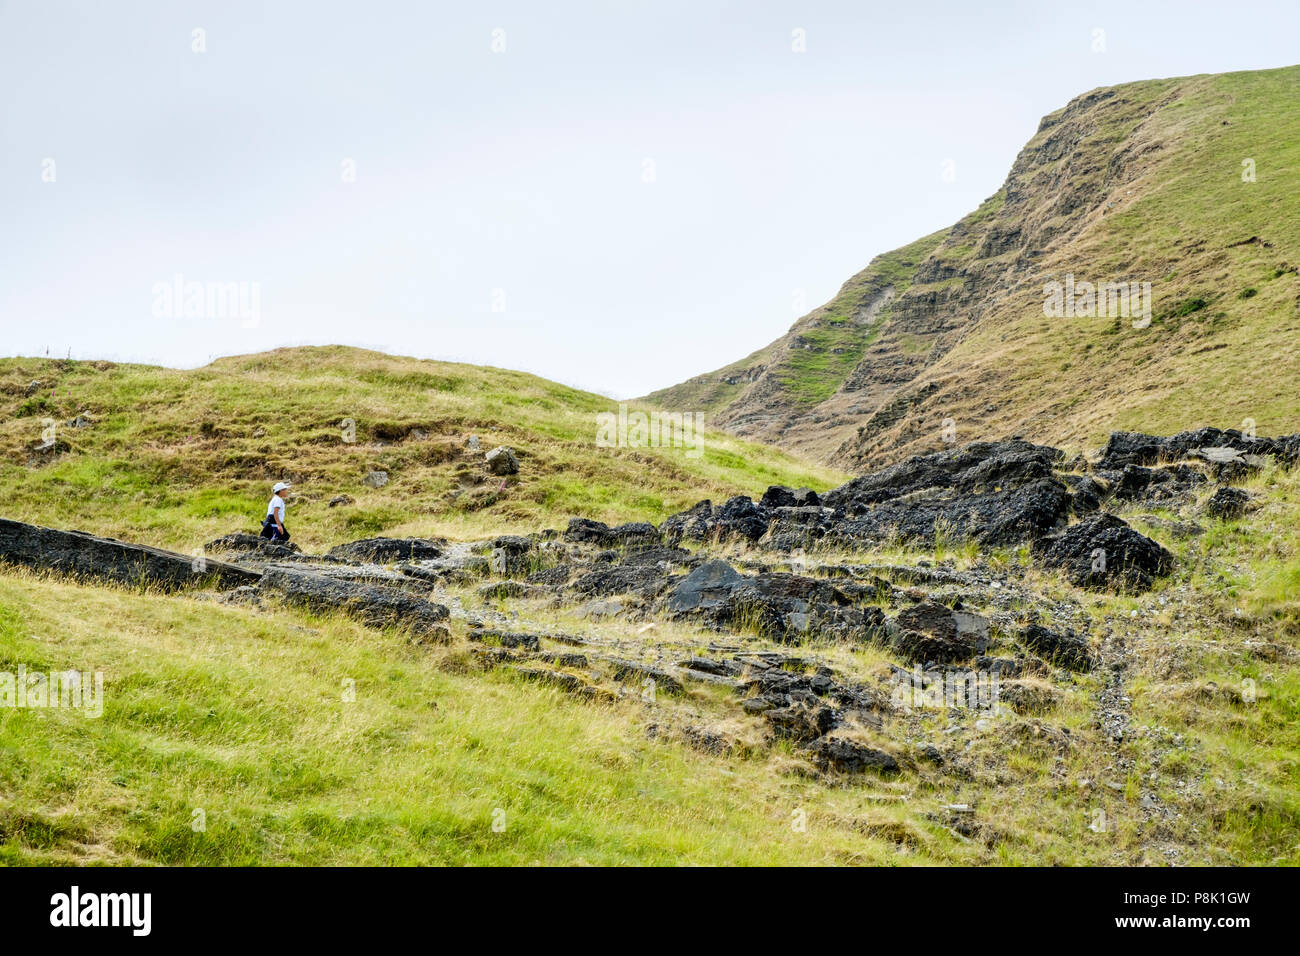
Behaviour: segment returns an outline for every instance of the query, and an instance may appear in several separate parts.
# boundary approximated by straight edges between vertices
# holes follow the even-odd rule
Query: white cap
[[[278,494],[280,491],[288,489],[292,487],[291,483],[282,481],[275,484],[273,488],[273,492]]]

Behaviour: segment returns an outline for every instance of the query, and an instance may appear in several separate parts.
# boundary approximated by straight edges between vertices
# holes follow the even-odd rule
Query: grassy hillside
[[[836,297],[799,320],[785,337],[725,368],[650,394],[645,401],[665,408],[698,409],[711,413],[726,412],[730,418],[740,414],[740,408],[729,408],[743,393],[752,402],[765,389],[751,386],[760,380],[776,389],[776,403],[766,411],[778,411],[789,401],[801,411],[832,396],[862,359],[865,350],[888,319],[888,302],[872,315],[864,314],[871,300],[885,290],[896,296],[907,290],[917,266],[948,233],[944,230],[873,259],[867,268],[844,283]]]
[[[1266,504],[1247,521],[1207,520],[1201,538],[1173,538],[1159,521],[1138,525],[1179,553],[1181,570],[1147,596],[1081,593],[1025,564],[1023,553],[941,545],[933,554],[879,553],[866,559],[1015,567],[1047,600],[1078,599],[1108,660],[1122,670],[1132,723],[1119,744],[1098,723],[1098,701],[1112,674],[1109,666],[1060,684],[1028,683],[1050,700],[1036,715],[994,717],[946,709],[890,717],[881,733],[896,742],[938,740],[952,756],[941,766],[918,760],[893,779],[867,774],[835,781],[818,779],[788,745],[744,747],[761,736],[760,718],[740,716],[718,687],[692,686],[684,698],[590,703],[475,663],[458,620],[450,647],[414,646],[400,630],[377,632],[342,619],[283,609],[274,614],[169,595],[84,586],[8,570],[0,576],[0,671],[101,670],[106,684],[102,717],[66,710],[0,707],[0,863],[318,864],[464,863],[853,864],[1300,864],[1300,659],[1293,648],[1300,631],[1300,475],[1268,469],[1247,484]],[[676,655],[715,637],[664,621],[651,631],[630,619],[602,623],[602,638],[656,642]],[[867,681],[880,680],[890,661],[880,648],[814,642],[799,648]],[[698,720],[723,729],[743,746],[729,754],[704,753],[683,744],[679,728]],[[524,604],[518,626],[584,631],[570,610]],[[974,828],[959,832],[947,806],[974,806]],[[468,586],[452,596],[476,602]]]
[[[1290,384],[1300,378],[1300,222],[1292,213],[1300,196],[1300,117],[1293,108],[1300,93],[1300,68],[1128,85],[1116,91],[1127,102],[1109,126],[1097,121],[1102,103],[1086,111],[1093,137],[1079,145],[1068,171],[1045,164],[1024,187],[1087,189],[1076,168],[1093,153],[1097,205],[1071,234],[1047,246],[1037,268],[989,309],[964,337],[925,373],[941,387],[913,412],[926,439],[909,444],[900,428],[869,439],[865,447],[921,447],[945,416],[966,425],[966,438],[1014,430],[1096,445],[1115,427],[1164,433],[1211,424],[1238,425],[1250,418],[1262,434],[1300,430],[1300,412]],[[1043,282],[1067,273],[1105,282],[1111,278],[1152,282],[1152,324],[1142,330],[1112,316],[1048,320],[1043,315]],[[1049,126],[1026,149],[1040,149],[1055,133]],[[1256,181],[1242,181],[1245,159],[1255,161]]]
[[[771,483],[831,487],[845,476],[791,455],[709,429],[698,458],[681,448],[597,448],[597,414],[618,410],[614,401],[518,372],[396,357],[345,347],[291,349],[225,359],[192,371],[107,363],[18,358],[0,360],[0,497],[5,517],[100,533],[187,550],[233,530],[256,530],[273,481],[290,477],[297,486],[290,519],[295,536],[307,549],[380,533],[464,536],[562,526],[571,514],[611,521],[658,520],[703,498],[759,493]],[[513,446],[521,457],[521,473],[505,480],[485,474],[482,454],[499,444]],[[37,451],[46,419],[56,421],[56,453]],[[371,470],[387,471],[390,483],[376,490],[361,483]],[[346,493],[356,504],[329,508],[331,498]],[[88,428],[67,426],[81,412],[92,421]],[[355,422],[355,440],[346,442],[342,422]],[[477,455],[465,450],[471,434],[481,440]]]
[[[1116,427],[1166,434],[1203,425],[1236,426],[1251,418],[1261,433],[1278,434],[1300,430],[1300,412],[1291,385],[1300,375],[1300,224],[1294,213],[1300,192],[1300,67],[1148,81],[1092,91],[1047,117],[1017,159],[1001,191],[950,229],[875,260],[830,303],[796,323],[786,336],[737,365],[653,394],[656,402],[669,407],[715,409],[718,422],[738,434],[761,437],[853,471],[942,446],[943,420],[953,418],[960,442],[1015,433],[1061,445],[1096,446]],[[1115,315],[1045,318],[1044,285],[1069,275],[1086,282],[1151,282],[1153,322],[1140,330]],[[876,322],[852,323],[854,288],[892,261],[895,295]]]
[[[850,819],[869,802],[863,793],[826,794],[811,780],[773,774],[765,764],[722,761],[646,737],[640,706],[576,705],[556,691],[471,670],[461,652],[412,648],[400,634],[377,634],[350,623],[299,616],[275,619],[178,597],[146,596],[7,575],[0,578],[0,668],[104,670],[106,705],[100,719],[69,711],[0,708],[0,863],[347,864],[803,863],[888,860],[891,845],[827,821]],[[818,838],[791,828],[790,813],[807,806]],[[343,701],[343,681],[355,681],[355,701]]]

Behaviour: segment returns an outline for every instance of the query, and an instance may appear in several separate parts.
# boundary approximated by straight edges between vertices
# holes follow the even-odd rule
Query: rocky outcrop
[[[928,546],[940,535],[953,539],[970,538],[987,545],[1007,545],[1028,542],[1063,529],[1070,515],[1080,508],[1079,499],[1052,470],[1065,457],[1060,450],[1016,440],[993,443],[986,442],[915,458],[857,478],[820,496],[799,495],[782,488],[771,488],[759,503],[740,495],[717,507],[707,500],[665,520],[660,529],[669,542],[718,538],[743,539],[786,552],[818,543],[843,547],[863,547],[891,541]]]
[[[899,613],[893,624],[890,645],[907,661],[923,664],[951,664],[965,662],[984,652],[989,646],[990,623],[986,617],[962,611],[954,611],[943,605],[932,601],[925,601],[905,609]]]
[[[1093,665],[1093,657],[1086,639],[1069,628],[1056,630],[1035,622],[1028,625],[1020,635],[1021,642],[1031,651],[1048,662],[1071,670],[1088,671]]]
[[[206,552],[246,555],[254,555],[260,558],[268,559],[291,560],[301,553],[299,546],[292,542],[285,544],[275,543],[258,535],[239,532],[223,536],[208,542],[203,546]]]
[[[1264,211],[1206,224],[1193,240],[1175,231],[1135,244],[1123,222],[1150,213],[1150,203],[1197,205],[1199,184],[1179,174],[1209,146],[1204,138],[1170,135],[1194,115],[1205,130],[1271,122],[1264,114],[1240,114],[1246,84],[1260,91],[1280,81],[1278,73],[1152,81],[1083,94],[1047,117],[1017,156],[1000,190],[952,227],[880,256],[844,284],[832,300],[798,319],[784,335],[735,363],[649,396],[660,407],[702,407],[712,422],[738,435],[760,438],[855,471],[934,447],[947,420],[971,434],[996,435],[1025,427],[1076,445],[1092,433],[1101,415],[1151,416],[1165,396],[1200,386],[1201,415],[1236,415],[1236,408],[1285,408],[1286,387],[1259,374],[1238,346],[1241,325],[1256,320],[1231,295],[1254,281],[1264,264],[1237,254],[1246,243],[1262,243],[1278,276],[1291,272],[1297,254],[1294,239],[1277,236]],[[1159,334],[1131,335],[1128,304],[1118,317],[1115,302],[1069,321],[1067,338],[1030,335],[1021,320],[1042,309],[1044,285],[1072,276],[1102,283],[1150,278],[1143,270],[1114,276],[1113,269],[1134,269],[1138,253],[1149,261],[1180,263],[1156,285],[1168,302],[1157,307],[1156,324],[1179,335],[1184,355],[1169,363]],[[1220,370],[1236,370],[1238,385],[1230,399],[1201,383],[1193,355],[1216,350]],[[1125,334],[1125,360],[1098,365],[1098,348],[1113,334]],[[1213,309],[1179,314],[1177,299],[1203,296]],[[1279,341],[1282,352],[1295,352],[1297,329],[1292,323]]]
[[[329,557],[354,561],[384,563],[401,560],[417,561],[440,557],[447,544],[446,540],[377,537],[344,543],[333,548],[328,552]]]
[[[712,560],[698,567],[677,584],[662,602],[662,610],[671,617],[696,620],[708,626],[723,629],[752,629],[758,634],[778,640],[796,640],[807,634],[817,634],[835,639],[862,642],[872,639],[883,626],[884,613],[876,607],[860,608],[841,590],[821,579],[779,572],[749,576],[741,574],[723,560]]]
[[[424,641],[444,642],[450,638],[444,623],[450,615],[447,607],[394,588],[340,581],[308,572],[271,567],[263,575],[258,589],[264,593],[273,592],[289,603],[317,612],[339,611],[355,618],[372,627],[400,627],[408,629],[414,638]]]
[[[1094,589],[1107,588],[1138,590],[1150,588],[1156,579],[1172,570],[1174,563],[1173,555],[1156,542],[1134,530],[1120,518],[1109,514],[1102,514],[1083,520],[1060,535],[1040,542],[1036,550],[1037,557],[1044,566],[1063,569],[1075,586]]]
[[[637,522],[611,527],[601,522],[583,518],[572,518],[563,536],[564,540],[571,542],[593,544],[608,548],[658,544],[663,538],[653,524],[645,522]]]
[[[900,770],[899,762],[892,754],[844,737],[824,736],[810,743],[806,749],[814,763],[823,769],[832,770],[848,773],[861,773],[870,769],[888,775],[897,774]]]
[[[257,583],[260,576],[257,572],[206,557],[204,552],[188,555],[74,531],[61,531],[0,518],[0,562],[63,574],[133,586],[172,589],[187,587],[220,585],[230,587]]]
[[[876,505],[925,491],[948,490],[967,494],[1016,488],[1052,477],[1053,466],[1064,459],[1064,453],[1055,448],[1013,439],[1003,442],[977,442],[947,451],[914,457],[882,469],[865,474],[823,495],[823,503],[834,508],[841,508],[849,518],[866,513]]]
[[[1234,519],[1240,517],[1246,512],[1251,500],[1250,495],[1241,489],[1225,486],[1216,490],[1206,503],[1205,508],[1206,514],[1212,517],[1223,519]]]
[[[519,468],[519,461],[514,449],[506,446],[498,446],[485,454],[485,463],[489,472],[494,475],[501,477],[518,474]]]
[[[1256,437],[1234,429],[1223,430],[1210,427],[1180,433],[1170,436],[1159,436],[1123,431],[1112,432],[1096,466],[1098,470],[1120,470],[1129,465],[1149,466],[1161,462],[1172,462],[1189,457],[1199,451],[1206,461],[1234,459],[1241,455],[1268,456],[1287,466],[1294,465],[1300,458],[1300,433],[1278,438]],[[1220,449],[1238,454],[1216,454],[1210,449]]]

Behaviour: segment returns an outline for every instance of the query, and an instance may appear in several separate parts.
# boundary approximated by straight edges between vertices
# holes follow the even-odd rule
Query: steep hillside
[[[774,482],[828,488],[844,476],[787,454],[712,430],[700,434],[695,455],[688,447],[601,447],[596,416],[619,411],[612,400],[513,371],[403,358],[348,347],[290,349],[222,359],[192,372],[112,363],[20,358],[0,360],[0,488],[4,517],[122,537],[188,551],[213,537],[235,530],[255,530],[273,481],[288,477],[298,484],[291,515],[296,539],[308,548],[377,532],[463,536],[527,526],[560,525],[572,514],[613,521],[657,520],[704,497],[758,492]],[[521,465],[517,475],[495,476],[485,468],[484,454],[499,444],[515,448]],[[375,489],[363,481],[373,471],[386,472],[387,484]],[[332,507],[330,501],[344,495],[352,501]]]
[[[1081,446],[1100,444],[1112,428],[1168,432],[1205,425],[1236,426],[1250,418],[1262,432],[1292,432],[1300,422],[1292,387],[1300,370],[1300,223],[1294,213],[1300,191],[1300,66],[1274,70],[1142,82],[1089,92],[1044,119],[997,193],[954,227],[876,259],[828,304],[801,319],[786,336],[742,362],[649,396],[664,408],[706,408],[724,428],[807,452],[853,471],[959,442],[1012,434]],[[1091,314],[1046,317],[1045,286],[1069,276],[1079,283],[1150,283],[1150,321],[1123,313],[1118,301]]]

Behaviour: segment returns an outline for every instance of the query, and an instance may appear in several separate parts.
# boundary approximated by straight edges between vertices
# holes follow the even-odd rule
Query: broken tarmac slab
[[[134,586],[152,586],[169,590],[187,587],[217,585],[227,587],[256,584],[261,576],[258,572],[200,555],[187,555],[149,546],[129,543],[76,531],[62,531],[0,518],[0,562],[41,570]]]

